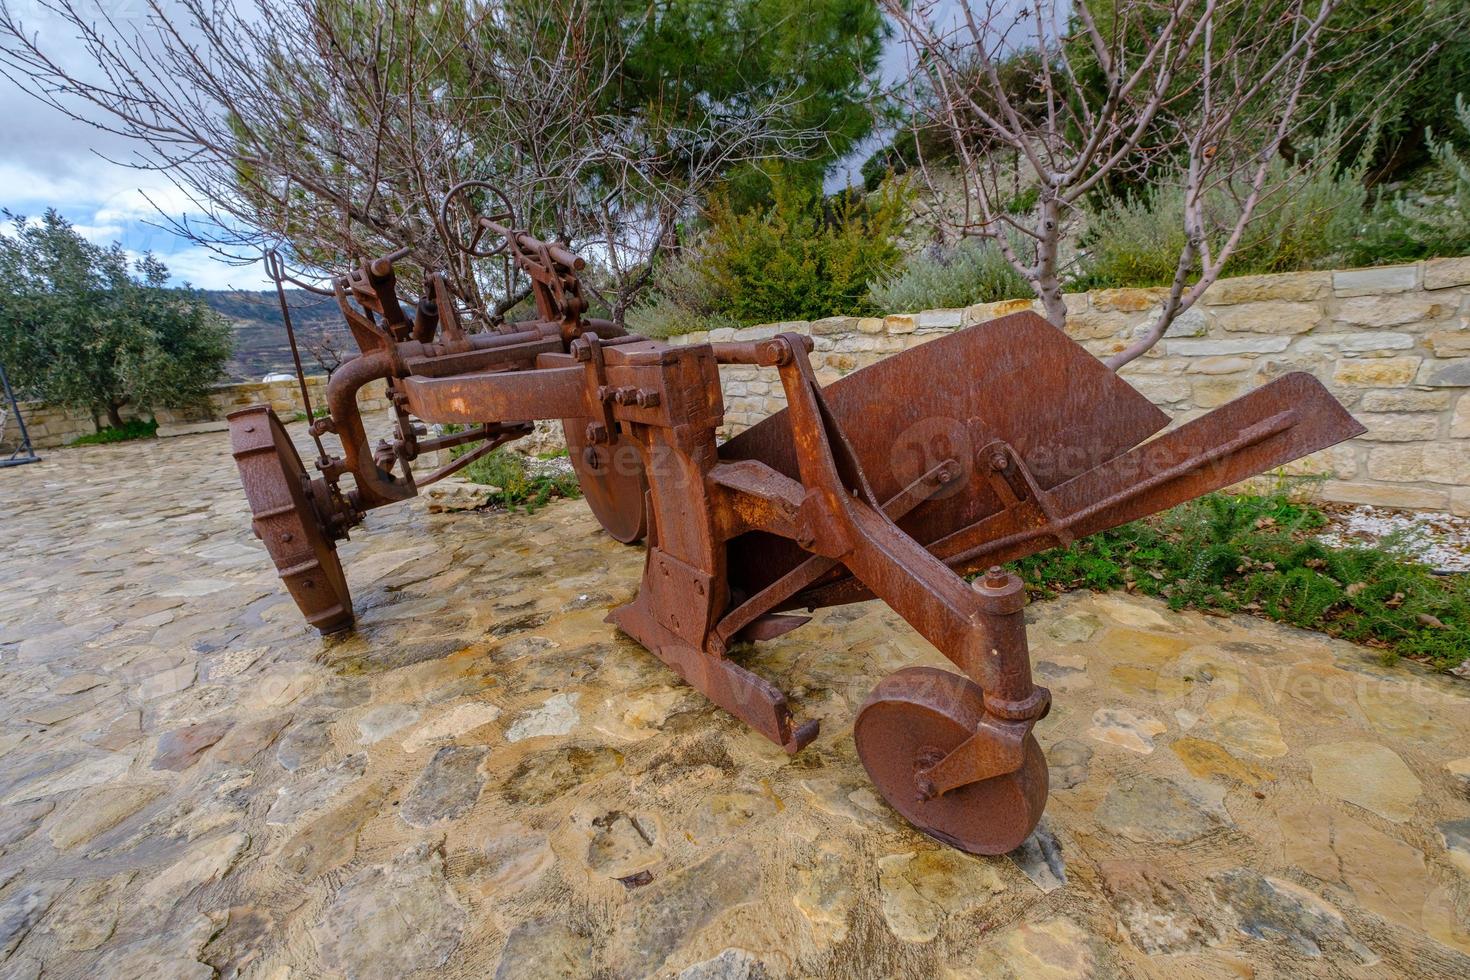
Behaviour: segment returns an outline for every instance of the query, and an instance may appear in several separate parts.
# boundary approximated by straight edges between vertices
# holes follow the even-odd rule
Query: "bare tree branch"
[[[1032,0],[1019,6],[1012,0],[881,0],[912,51],[913,74],[902,92],[916,126],[935,126],[946,134],[966,190],[963,212],[950,223],[960,235],[990,238],[1035,291],[1050,322],[1065,327],[1063,237],[1084,218],[1089,195],[1113,182],[1177,169],[1183,179],[1185,237],[1172,282],[1155,318],[1137,339],[1107,362],[1116,370],[1147,352],[1221,275],[1273,188],[1267,178],[1293,133],[1310,120],[1302,115],[1303,92],[1319,76],[1352,66],[1322,63],[1320,55],[1343,7],[1342,0],[1281,0],[1266,19],[1261,5],[1233,0]],[[1025,217],[1006,212],[1022,172],[1038,192],[1036,207]],[[1377,49],[1359,44],[1357,57],[1384,57],[1391,39]],[[921,151],[919,166],[931,188],[937,184]],[[1234,203],[1229,210],[1207,205],[1223,196]]]
[[[350,261],[408,246],[410,267],[447,270],[453,285],[488,322],[508,307],[489,298],[508,288],[494,268],[447,251],[438,205],[449,188],[469,178],[492,179],[510,195],[518,218],[587,251],[600,287],[620,316],[647,282],[646,269],[669,221],[687,212],[712,183],[738,162],[813,155],[826,145],[823,131],[789,124],[801,99],[791,91],[764,92],[738,106],[699,103],[683,114],[617,111],[615,95],[625,57],[652,22],[652,5],[610,9],[591,0],[466,0],[461,4],[389,0],[364,5],[326,0],[147,0],[143,19],[126,24],[83,0],[38,0],[44,12],[64,26],[43,36],[26,28],[15,0],[0,0],[0,73],[74,119],[136,141],[141,152],[126,164],[163,173],[199,205],[205,220],[174,220],[172,230],[241,263],[285,242],[299,274],[334,272]],[[73,35],[92,63],[82,71],[55,56],[60,33]]]

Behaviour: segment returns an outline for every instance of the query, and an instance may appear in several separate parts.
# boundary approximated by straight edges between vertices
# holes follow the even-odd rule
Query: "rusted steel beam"
[[[583,373],[579,367],[535,371],[514,371],[429,378],[412,376],[400,380],[408,408],[417,418],[439,423],[475,424],[487,420],[510,419],[574,418],[581,416],[584,410]]]

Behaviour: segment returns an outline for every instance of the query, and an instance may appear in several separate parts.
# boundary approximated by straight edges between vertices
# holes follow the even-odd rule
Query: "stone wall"
[[[1288,371],[1312,372],[1369,430],[1364,436],[1294,464],[1293,471],[1325,475],[1320,494],[1329,500],[1470,515],[1470,257],[1370,269],[1244,277],[1217,282],[1198,305],[1178,320],[1160,345],[1122,371],[1124,378],[1182,423]],[[1024,300],[873,318],[842,317],[691,334],[675,338],[675,343],[760,339],[788,330],[813,336],[818,377],[824,384],[893,353],[922,344],[955,329],[1034,307]],[[1068,295],[1068,333],[1090,351],[1102,357],[1120,350],[1150,321],[1163,289],[1120,289]],[[784,396],[774,372],[748,367],[723,367],[727,436],[784,407]]]
[[[256,404],[268,404],[287,422],[303,410],[298,382],[293,378],[288,380],[243,383],[219,386],[212,392],[207,409],[193,412],[177,412],[162,410],[151,414],[164,426],[222,419],[230,412]],[[95,430],[90,413],[85,410],[47,406],[32,402],[21,402],[20,407],[34,446],[39,449],[58,447]],[[388,406],[383,382],[375,382],[366,387],[358,398],[364,413],[386,410]],[[307,381],[314,410],[320,410],[325,404],[327,378],[323,376],[308,376]],[[5,436],[8,444],[18,437],[13,421]],[[126,420],[140,414],[125,408],[122,413]]]
[[[1470,257],[1371,269],[1244,277],[1218,282],[1197,306],[1178,320],[1160,345],[1122,371],[1127,380],[1181,423],[1293,369],[1311,371],[1369,429],[1365,436],[1297,463],[1292,470],[1325,475],[1321,495],[1330,500],[1470,515]],[[841,317],[683,335],[673,343],[760,339],[788,330],[813,336],[818,379],[826,383],[887,356],[960,328],[1034,306],[1027,300],[868,318]],[[1068,295],[1068,333],[1090,351],[1102,357],[1118,351],[1149,322],[1160,300],[1161,289],[1120,289]],[[734,366],[722,369],[728,436],[786,406],[775,372]],[[267,402],[285,419],[302,410],[296,383],[291,380],[217,388],[206,417],[219,418],[238,407]],[[37,448],[55,447],[94,430],[88,413],[22,405]],[[361,400],[365,413],[387,408],[380,382],[368,388]],[[309,378],[314,405],[325,404],[325,377]],[[544,450],[560,427],[542,425]],[[160,411],[163,423],[198,421]]]

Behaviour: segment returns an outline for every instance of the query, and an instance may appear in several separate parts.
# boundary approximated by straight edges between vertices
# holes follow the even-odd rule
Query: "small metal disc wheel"
[[[1033,734],[1025,736],[1023,764],[1017,771],[958,788],[926,800],[919,788],[918,772],[934,764],[976,731],[983,714],[982,688],[961,674],[930,667],[909,667],[896,672],[879,681],[860,710],[853,730],[857,751],[873,783],[888,803],[916,828],[934,838],[969,853],[991,855],[1006,853],[1021,844],[1032,833],[1042,814],[1048,794],[1048,773],[1045,758]]]
[[[275,413],[266,406],[255,406],[228,415],[232,451],[251,510],[253,531],[266,547],[286,587],[309,623],[326,635],[352,627],[354,619],[349,589],[333,542],[313,504],[310,483],[295,446]]]
[[[480,242],[487,230],[479,221],[482,216],[508,228],[513,227],[515,222],[513,209],[507,196],[495,185],[483,180],[468,180],[455,185],[446,195],[441,205],[440,216],[441,225],[449,244],[457,250],[474,258],[488,258],[504,252],[509,243],[505,238],[492,248],[480,248]],[[451,202],[464,197],[466,210],[471,213],[474,229],[468,243],[462,238],[455,222],[451,221],[450,214]],[[486,193],[487,202],[493,210],[476,212],[469,203],[465,193],[473,189],[479,189]]]
[[[610,444],[591,444],[587,437],[588,419],[563,419],[564,433],[572,465],[587,504],[605,531],[616,540],[629,544],[643,540],[647,531],[645,496],[648,486],[641,454],[633,441],[620,437]]]

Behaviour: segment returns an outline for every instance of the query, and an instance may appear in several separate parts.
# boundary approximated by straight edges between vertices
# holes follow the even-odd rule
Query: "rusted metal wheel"
[[[498,224],[511,228],[516,222],[515,209],[510,206],[510,200],[500,188],[486,180],[463,180],[451,187],[439,206],[439,226],[444,229],[444,237],[454,248],[475,259],[487,259],[504,251],[510,242],[503,238],[491,248],[480,248],[480,240],[487,230],[480,222],[480,217],[486,217]],[[468,241],[461,237],[456,223],[449,218],[450,204],[462,198],[472,217],[473,230]],[[468,191],[481,190],[487,204],[492,206],[490,211],[478,215],[469,205]]]
[[[606,532],[617,541],[632,544],[644,538],[647,530],[644,498],[648,485],[641,456],[636,445],[626,438],[619,438],[611,444],[593,445],[587,441],[587,419],[569,419],[562,422],[571,461],[586,502]]]
[[[914,826],[931,837],[970,853],[990,855],[1006,853],[1021,844],[1030,834],[1041,817],[1048,794],[1048,773],[1044,756],[1033,735],[1025,736],[1023,765],[1013,773],[966,785],[928,800],[920,793],[917,772],[935,763],[976,731],[983,713],[982,689],[963,675],[931,667],[909,667],[889,675],[877,684],[858,713],[853,731],[858,753],[872,781],[889,804]]]
[[[349,589],[334,544],[316,508],[307,474],[289,435],[273,411],[264,406],[255,406],[228,415],[232,451],[251,510],[253,531],[265,545],[285,585],[309,623],[325,634],[350,629],[354,620]]]

